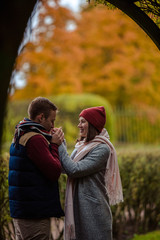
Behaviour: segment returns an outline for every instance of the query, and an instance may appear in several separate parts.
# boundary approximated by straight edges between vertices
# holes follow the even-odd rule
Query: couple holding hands
[[[10,148],[9,175],[9,195],[10,211],[15,228],[16,240],[49,240],[51,235],[50,222],[50,218],[54,217],[59,218],[65,215],[64,236],[64,240],[112,240],[112,215],[110,205],[115,205],[123,200],[122,188],[115,148],[109,140],[109,136],[107,131],[104,127],[106,122],[106,114],[103,106],[87,108],[80,113],[78,126],[79,130],[79,138],[70,157],[67,151],[62,128],[54,128],[54,124],[56,117],[57,107],[50,101],[46,98],[38,97],[31,102],[28,108],[28,112],[29,118],[25,118],[16,126],[14,138]],[[58,184],[58,180],[63,170],[68,176],[66,188],[65,207],[64,213],[61,207]]]

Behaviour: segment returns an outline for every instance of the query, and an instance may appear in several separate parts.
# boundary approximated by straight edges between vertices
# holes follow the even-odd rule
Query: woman
[[[64,144],[61,144],[59,148],[59,154],[62,165],[68,177],[66,192],[65,215],[65,240],[69,240],[73,239],[80,240],[112,240],[112,216],[110,206],[123,201],[122,189],[115,149],[109,140],[108,134],[104,127],[106,120],[106,115],[104,107],[93,107],[83,110],[80,114],[78,127],[80,131],[80,140],[76,145],[74,150],[70,158],[67,152]]]

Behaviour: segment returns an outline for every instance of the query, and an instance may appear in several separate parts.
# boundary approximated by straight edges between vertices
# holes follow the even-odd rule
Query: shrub
[[[112,208],[114,217],[113,228],[116,239],[125,239],[125,236],[131,235],[134,233],[143,233],[157,229],[160,221],[160,190],[159,186],[160,178],[160,151],[146,151],[134,151],[122,152],[118,154],[119,163],[122,180],[123,189],[124,197],[124,202]]]
[[[137,235],[131,240],[159,240],[160,238],[160,231],[156,231],[143,235]]]
[[[8,186],[8,155],[4,156],[0,156],[0,238],[1,240],[10,239],[12,233],[11,232],[11,224],[9,228],[8,222],[9,223],[10,222],[9,211]]]
[[[29,103],[29,101],[16,101],[14,102],[9,102],[7,108],[7,113],[6,118],[4,122],[3,138],[3,142],[2,151],[9,151],[9,149],[12,139],[14,135],[15,126],[25,117],[27,117],[27,110]]]
[[[130,147],[129,150],[118,151],[118,157],[120,170],[122,181],[124,196],[124,202],[116,206],[112,207],[113,219],[113,233],[114,239],[119,240],[127,240],[132,238],[135,233],[144,233],[158,229],[160,220],[160,190],[159,186],[160,178],[160,150],[158,149],[132,150]],[[8,170],[8,156],[6,157],[0,158],[0,179],[1,183],[0,196],[0,226],[1,234],[0,239],[6,239],[2,238],[5,229],[8,236],[10,232],[9,224],[10,220],[9,214],[8,197],[8,184],[7,180]],[[61,175],[59,183],[60,187],[60,193],[62,205],[64,206],[65,193],[66,183],[66,175]],[[12,238],[7,237],[8,240]],[[143,239],[146,240],[152,240],[150,239]],[[138,238],[133,240],[139,240]]]

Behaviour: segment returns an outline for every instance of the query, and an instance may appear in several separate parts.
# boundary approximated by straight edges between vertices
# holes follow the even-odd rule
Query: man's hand
[[[52,130],[51,133],[52,136],[51,143],[54,143],[58,145],[62,145],[61,144],[64,140],[64,134],[61,127],[59,128],[54,128],[53,132]]]

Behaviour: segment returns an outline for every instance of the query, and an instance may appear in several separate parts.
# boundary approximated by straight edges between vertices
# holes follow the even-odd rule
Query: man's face
[[[51,129],[54,128],[54,124],[56,117],[56,111],[51,110],[50,112],[50,116],[49,114],[48,118],[45,118],[43,115],[41,120],[41,124],[49,133]]]

